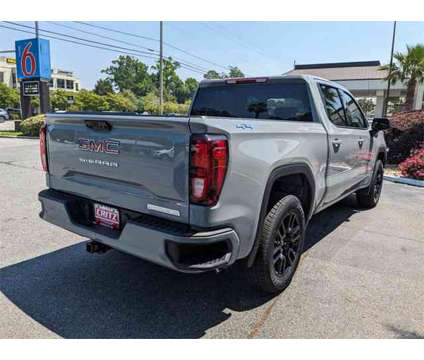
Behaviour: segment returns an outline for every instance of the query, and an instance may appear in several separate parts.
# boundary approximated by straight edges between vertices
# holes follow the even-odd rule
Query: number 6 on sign
[[[34,39],[20,40],[15,42],[17,70],[17,77],[21,80],[37,78],[49,80],[51,78],[50,55],[50,46],[48,40],[36,38],[38,39]]]
[[[34,54],[31,51],[32,44],[30,41],[24,48],[20,63],[22,69],[22,73],[26,76],[29,77],[34,75],[36,71],[36,62]]]

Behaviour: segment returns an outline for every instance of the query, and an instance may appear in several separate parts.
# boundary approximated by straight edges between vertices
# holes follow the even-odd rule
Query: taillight
[[[226,136],[214,135],[201,135],[191,137],[190,184],[190,199],[192,203],[201,204],[211,206],[217,203],[224,181],[226,173],[228,161],[228,142]]]
[[[40,130],[39,137],[40,155],[41,159],[42,167],[45,172],[48,172],[47,152],[46,130],[46,125],[43,125]]]

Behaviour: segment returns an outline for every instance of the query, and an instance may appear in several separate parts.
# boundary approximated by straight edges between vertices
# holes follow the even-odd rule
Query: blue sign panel
[[[24,79],[41,78],[49,80],[51,77],[50,54],[50,46],[48,40],[37,38],[32,39],[20,40],[15,42],[17,70],[17,78],[21,80]]]

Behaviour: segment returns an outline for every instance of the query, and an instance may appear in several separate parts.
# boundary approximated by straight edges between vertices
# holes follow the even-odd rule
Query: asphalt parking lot
[[[188,275],[174,272],[113,250],[103,255],[90,255],[85,250],[84,239],[40,220],[37,193],[45,187],[44,176],[40,169],[37,140],[0,139],[0,338],[202,338],[424,338],[424,189],[385,182],[380,205],[373,210],[357,211],[354,198],[349,198],[317,215],[310,224],[305,251],[295,278],[288,290],[275,297],[263,296],[250,289],[235,269],[216,274]]]

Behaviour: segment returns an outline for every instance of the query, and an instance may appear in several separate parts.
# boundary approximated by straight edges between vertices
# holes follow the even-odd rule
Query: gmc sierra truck
[[[47,115],[45,124],[40,133],[40,151],[48,188],[38,194],[42,207],[40,218],[91,240],[87,245],[88,252],[102,252],[113,248],[175,270],[194,273],[225,268],[237,262],[245,267],[244,273],[261,289],[270,292],[279,292],[288,286],[298,265],[305,238],[305,228],[313,215],[355,192],[360,206],[367,208],[376,206],[382,189],[386,147],[382,131],[390,126],[387,119],[375,118],[370,128],[362,111],[349,91],[336,83],[310,76],[281,76],[277,77],[245,78],[202,81],[194,97],[188,116],[145,116],[121,113],[53,113]]]

